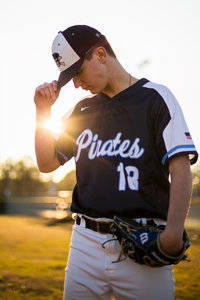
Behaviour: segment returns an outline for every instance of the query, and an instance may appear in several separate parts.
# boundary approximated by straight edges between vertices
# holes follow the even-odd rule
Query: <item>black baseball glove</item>
[[[159,240],[159,236],[160,232],[164,230],[165,226],[163,225],[158,226],[154,224],[150,225],[144,225],[132,220],[119,217],[115,216],[113,222],[111,226],[112,231],[116,236],[119,241],[122,248],[122,253],[127,257],[131,258],[136,262],[140,264],[144,264],[148,265],[152,267],[160,267],[168,265],[175,264],[179,263],[181,260],[185,260],[187,256],[185,252],[190,245],[190,241],[188,236],[185,230],[183,236],[183,247],[182,252],[175,256],[171,256],[165,253],[160,247]]]

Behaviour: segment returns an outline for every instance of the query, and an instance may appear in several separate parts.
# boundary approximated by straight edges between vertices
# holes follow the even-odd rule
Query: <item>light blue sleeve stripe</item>
[[[195,146],[193,145],[180,145],[178,146],[177,146],[173,148],[165,154],[163,158],[162,159],[162,164],[164,165],[167,158],[167,157],[178,149],[184,149],[185,147],[186,151],[190,149],[194,149],[195,151]]]

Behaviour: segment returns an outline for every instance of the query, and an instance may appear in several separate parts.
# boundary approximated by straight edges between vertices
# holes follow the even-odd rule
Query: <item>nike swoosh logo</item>
[[[85,110],[86,109],[91,107],[89,106],[85,106],[87,107],[81,107],[81,111]]]

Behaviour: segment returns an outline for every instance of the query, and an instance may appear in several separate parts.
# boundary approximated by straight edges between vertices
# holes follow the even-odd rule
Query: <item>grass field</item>
[[[64,224],[59,224],[55,226],[48,226],[46,221],[36,218],[5,216],[0,216],[0,300],[62,300],[63,292],[64,271],[67,260],[68,251],[71,233],[72,222]],[[200,300],[200,229],[188,225],[188,231],[192,244],[188,252],[191,262],[182,262],[174,268],[174,272],[176,283],[176,300],[182,299],[187,300]]]

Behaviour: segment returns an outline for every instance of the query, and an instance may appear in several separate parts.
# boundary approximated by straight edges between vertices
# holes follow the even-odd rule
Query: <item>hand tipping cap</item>
[[[101,36],[101,33],[95,29],[86,25],[76,25],[70,27],[63,31],[60,31],[54,40],[52,46],[52,55],[61,73],[60,74],[58,80],[58,87],[59,89],[71,80],[76,74],[80,68],[85,58],[86,52],[95,45]]]

